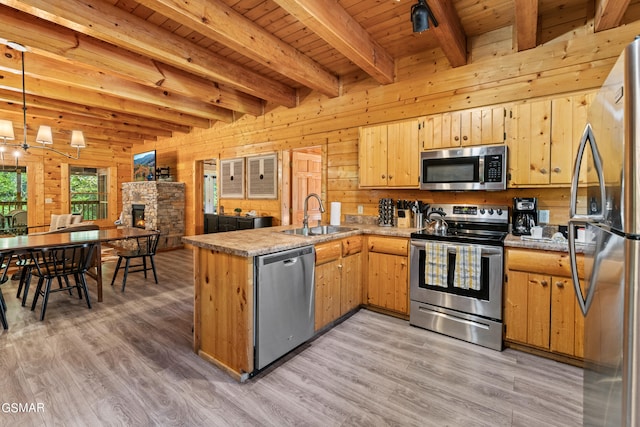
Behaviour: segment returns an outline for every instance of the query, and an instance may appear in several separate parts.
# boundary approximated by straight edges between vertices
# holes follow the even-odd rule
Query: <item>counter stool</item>
[[[34,311],[39,297],[43,297],[40,320],[44,320],[47,305],[50,293],[61,291],[69,291],[76,289],[81,300],[83,291],[88,308],[91,308],[91,304],[85,275],[93,260],[93,256],[97,243],[86,243],[43,248],[29,251],[34,265],[31,270],[31,275],[39,278],[32,304],[31,310]],[[59,279],[60,288],[51,289],[51,284],[54,279]],[[74,279],[74,284],[70,283],[70,278]],[[63,279],[66,285],[62,284]]]
[[[13,251],[5,251],[0,253],[0,286],[9,280],[7,273],[13,255]],[[8,324],[6,316],[7,307],[0,287],[0,320],[4,329],[8,329]]]

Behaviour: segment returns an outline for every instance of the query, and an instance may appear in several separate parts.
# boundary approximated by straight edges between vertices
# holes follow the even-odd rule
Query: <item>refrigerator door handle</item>
[[[580,141],[575,161],[571,185],[571,191],[569,215],[569,219],[581,219],[587,221],[600,221],[604,220],[604,212],[603,207],[605,206],[606,192],[602,160],[597,148],[595,137],[590,123],[587,123]],[[598,177],[598,182],[600,197],[600,213],[589,215],[577,215],[577,209],[578,191],[581,161],[588,146],[593,154],[594,167]]]
[[[590,223],[595,223],[604,220],[604,203],[606,199],[606,192],[603,169],[603,164],[597,148],[595,137],[591,124],[587,123],[581,139],[576,157],[572,179],[571,188],[570,206],[568,226],[568,232],[569,236],[568,243],[570,263],[572,279],[576,295],[581,310],[584,316],[589,309],[593,299],[595,290],[595,284],[589,284],[586,296],[583,295],[580,284],[577,266],[576,246],[575,242],[576,238],[576,227],[585,226]],[[589,215],[577,215],[577,208],[578,192],[580,169],[583,157],[588,146],[593,154],[594,167],[598,177],[598,183],[600,195],[600,213]]]

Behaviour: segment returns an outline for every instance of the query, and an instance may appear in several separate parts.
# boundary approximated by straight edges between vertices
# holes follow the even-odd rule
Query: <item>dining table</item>
[[[35,249],[59,246],[71,244],[97,243],[95,265],[95,272],[88,272],[89,275],[97,281],[97,294],[99,303],[103,300],[102,284],[102,267],[101,244],[115,241],[142,238],[157,234],[157,231],[133,227],[120,227],[95,230],[76,231],[49,233],[42,233],[13,236],[0,238],[0,251],[11,250],[16,254],[26,253],[30,250]]]

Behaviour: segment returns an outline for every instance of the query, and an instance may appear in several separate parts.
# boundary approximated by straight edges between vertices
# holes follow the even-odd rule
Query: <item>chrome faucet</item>
[[[308,201],[311,197],[315,197],[318,201],[320,206],[320,212],[323,213],[325,212],[325,209],[321,200],[319,196],[315,193],[311,193],[306,196],[306,197],[304,201],[303,220],[303,229],[308,229]]]

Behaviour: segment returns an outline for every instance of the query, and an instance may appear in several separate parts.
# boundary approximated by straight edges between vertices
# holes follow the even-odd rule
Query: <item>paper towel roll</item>
[[[330,221],[330,225],[336,225],[336,226],[340,225],[341,213],[341,203],[339,202],[331,202]]]

